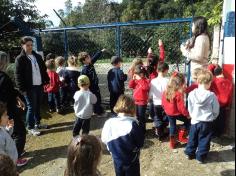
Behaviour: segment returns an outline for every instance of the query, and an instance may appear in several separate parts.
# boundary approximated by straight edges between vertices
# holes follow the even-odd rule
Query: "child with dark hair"
[[[44,61],[51,60],[52,59],[53,61],[56,57],[55,54],[51,53],[49,53],[48,55],[47,53],[46,60]]]
[[[108,83],[108,87],[110,94],[110,109],[112,114],[115,115],[113,109],[120,95],[124,94],[125,88],[124,83],[127,79],[127,75],[123,73],[124,72],[120,69],[122,62],[122,58],[121,58],[117,56],[113,56],[111,59],[111,63],[113,66],[113,68],[109,70],[107,77]]]
[[[164,131],[165,129],[168,125],[168,119],[165,118],[165,115],[164,110],[162,106],[162,95],[165,90],[166,90],[167,86],[169,80],[166,78],[167,72],[168,74],[169,67],[167,63],[160,63],[158,66],[158,77],[152,80],[151,82],[149,94],[149,97],[152,101],[154,105],[154,121],[155,133],[159,139],[161,141],[164,136]]]
[[[196,158],[198,162],[202,164],[205,160],[207,156],[210,149],[210,144],[213,133],[213,122],[217,117],[219,113],[219,104],[216,96],[214,93],[209,91],[213,77],[212,73],[208,70],[203,70],[198,76],[197,81],[199,86],[189,94],[188,99],[188,110],[191,117],[191,126],[189,135],[189,139],[185,151],[185,155],[186,153],[188,159],[192,159]]]
[[[213,58],[212,57],[211,62],[208,66],[207,69],[211,71],[214,76],[214,70],[219,66],[218,63],[218,58]]]
[[[100,115],[104,113],[104,110],[101,105],[101,96],[99,86],[99,81],[94,65],[98,59],[98,57],[99,59],[104,51],[105,53],[105,49],[102,49],[102,50],[98,52],[92,57],[90,57],[90,56],[87,52],[83,52],[79,53],[79,57],[78,55],[79,60],[83,66],[82,65],[82,69],[81,74],[84,75],[88,76],[90,81],[90,86],[89,88],[91,92],[95,94],[97,98],[97,102],[94,106],[94,113]]]
[[[113,160],[115,169],[116,176],[140,176],[140,163],[139,159],[141,146],[142,148],[144,144],[144,135],[142,127],[140,127],[138,122],[135,117],[135,106],[134,102],[132,98],[126,95],[121,95],[118,100],[113,110],[118,114],[117,118],[111,118],[105,122],[102,132],[101,137],[102,141],[106,144],[108,150],[112,155]]]
[[[48,75],[50,79],[49,84],[48,84],[44,86],[45,92],[47,92],[48,96],[49,111],[52,112],[56,110],[57,113],[61,113],[60,97],[59,90],[60,84],[60,80],[58,75],[55,70],[56,70],[55,65],[55,61],[51,59],[52,60],[47,60],[45,64],[46,64],[47,70]]]
[[[215,121],[214,122],[214,135],[217,137],[219,137],[224,133],[225,129],[226,114],[227,107],[228,109],[230,105],[232,100],[233,88],[233,83],[229,80],[224,77],[223,71],[221,67],[217,67],[216,69],[215,67],[214,74],[215,78],[213,80],[211,87],[211,89],[215,94],[216,95],[220,105],[220,111],[219,115]]]
[[[2,154],[0,154],[0,172],[2,176],[19,176],[19,175],[17,171],[16,167],[14,163],[10,157],[6,155]]]
[[[188,132],[190,125],[189,113],[185,105],[184,96],[185,78],[183,74],[176,72],[174,72],[171,77],[168,83],[166,91],[163,93],[162,100],[162,105],[165,112],[168,117],[170,125],[169,133],[170,139],[170,149],[174,149],[177,143],[177,140],[182,143],[187,143],[188,140],[187,137]],[[178,120],[184,122],[183,126],[184,127],[177,131],[177,127],[176,122]],[[175,135],[178,134],[178,136]]]
[[[137,65],[135,68],[134,72],[133,79],[130,80],[129,84],[129,88],[133,89],[133,97],[135,101],[136,109],[136,114],[137,118],[139,121],[144,133],[145,133],[146,129],[146,119],[145,114],[146,116],[146,110],[148,102],[148,95],[150,87],[149,82],[149,80],[145,77],[146,73],[146,69],[141,65]]]
[[[64,176],[100,176],[100,174],[97,168],[101,160],[102,154],[102,146],[100,140],[96,137],[92,135],[80,135],[82,136],[77,136],[73,138],[68,147],[67,158],[67,166],[65,170]]]
[[[78,67],[77,58],[74,56],[70,56],[68,59],[67,64],[68,62],[68,67],[66,67],[66,69],[64,73],[64,82],[69,86],[67,87],[68,93],[68,99],[69,103],[73,104],[74,102],[73,97],[75,93],[75,92],[79,90],[78,83],[78,78],[81,74],[79,69]]]

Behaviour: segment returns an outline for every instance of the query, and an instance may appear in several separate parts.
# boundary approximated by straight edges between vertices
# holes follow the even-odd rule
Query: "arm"
[[[176,97],[178,111],[183,115],[186,117],[190,116],[189,115],[189,113],[187,109],[186,108],[184,100],[184,95],[180,93],[178,93]]]
[[[141,82],[141,86],[142,90],[147,91],[149,91],[150,87],[150,85],[149,80],[145,79],[142,79]]]
[[[129,85],[128,85],[130,89],[135,89],[136,85],[136,81],[133,79],[132,78],[129,82]]]
[[[143,147],[144,143],[144,141],[145,137],[143,132],[141,128],[138,124],[137,122],[134,122],[132,123],[133,127],[130,133],[130,134],[134,140],[136,147],[140,148]]]
[[[97,60],[101,57],[102,53],[102,51],[98,51],[91,59],[92,64],[96,63]]]
[[[90,99],[92,104],[95,104],[97,101],[97,97],[91,92],[90,91],[91,94]]]
[[[125,74],[124,73],[121,69],[119,72],[119,80],[123,82],[125,82],[127,79],[127,75]]]
[[[110,93],[111,91],[112,87],[111,89],[112,86],[110,82],[111,78],[111,74],[110,71],[112,70],[110,70],[107,75],[108,89]]]
[[[162,42],[160,45],[159,43],[159,62],[164,62],[165,55],[164,46]]]
[[[20,57],[17,57],[15,60],[15,67],[16,65],[15,72],[15,76],[16,86],[19,90],[22,93],[26,91],[24,83],[24,69],[25,68],[24,64],[20,59]]]
[[[193,111],[193,107],[194,105],[191,100],[191,96],[188,96],[188,112],[191,114]]]
[[[219,114],[220,106],[216,96],[214,93],[212,93],[213,95],[212,108],[212,112],[215,120],[217,118]]]

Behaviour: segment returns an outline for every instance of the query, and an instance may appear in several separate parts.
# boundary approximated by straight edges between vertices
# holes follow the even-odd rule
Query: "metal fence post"
[[[69,50],[68,43],[68,39],[66,30],[64,30],[64,57],[67,61],[68,55],[68,48]]]
[[[120,57],[121,55],[121,31],[120,26],[116,26],[116,41],[115,39],[116,43],[116,55]]]
[[[191,61],[188,66],[187,80],[187,86],[191,85],[190,84],[191,74]],[[189,38],[193,37],[192,36],[192,21],[190,24],[190,29]]]

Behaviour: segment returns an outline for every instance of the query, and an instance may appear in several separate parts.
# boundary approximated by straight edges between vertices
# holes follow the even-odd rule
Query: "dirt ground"
[[[227,146],[232,143],[232,139],[223,138],[215,140],[211,145],[211,150],[206,164],[202,165],[198,164],[195,160],[188,161],[183,154],[184,146],[179,146],[176,150],[171,151],[168,146],[168,141],[162,142],[162,143],[157,140],[153,134],[152,125],[152,121],[147,124],[148,129],[145,142],[145,145],[141,152],[141,157],[140,161],[141,165],[141,175],[144,176],[235,176],[235,153]],[[42,131],[42,136],[36,137],[27,135],[27,142],[25,148],[27,152],[25,156],[29,159],[29,163],[19,170],[21,176],[63,176],[64,170],[66,163],[66,153],[67,147],[72,137],[72,130],[74,119],[74,115],[72,111],[66,115],[62,115],[43,113],[43,123],[50,125],[49,129]],[[113,163],[110,154],[104,150],[101,163],[100,164],[99,169],[103,176],[115,176],[114,172]],[[109,112],[108,115],[100,117],[93,117],[91,123],[91,133],[99,137],[104,123],[109,117]]]

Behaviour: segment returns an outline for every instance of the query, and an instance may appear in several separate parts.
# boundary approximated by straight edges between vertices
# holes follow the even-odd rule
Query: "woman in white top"
[[[207,68],[208,63],[208,59],[210,52],[210,38],[208,34],[208,24],[206,18],[199,16],[201,17],[195,17],[193,20],[192,29],[193,37],[184,44],[181,45],[181,51],[183,55],[183,56],[187,57],[190,62],[191,60],[191,73],[194,69],[199,68]]]

